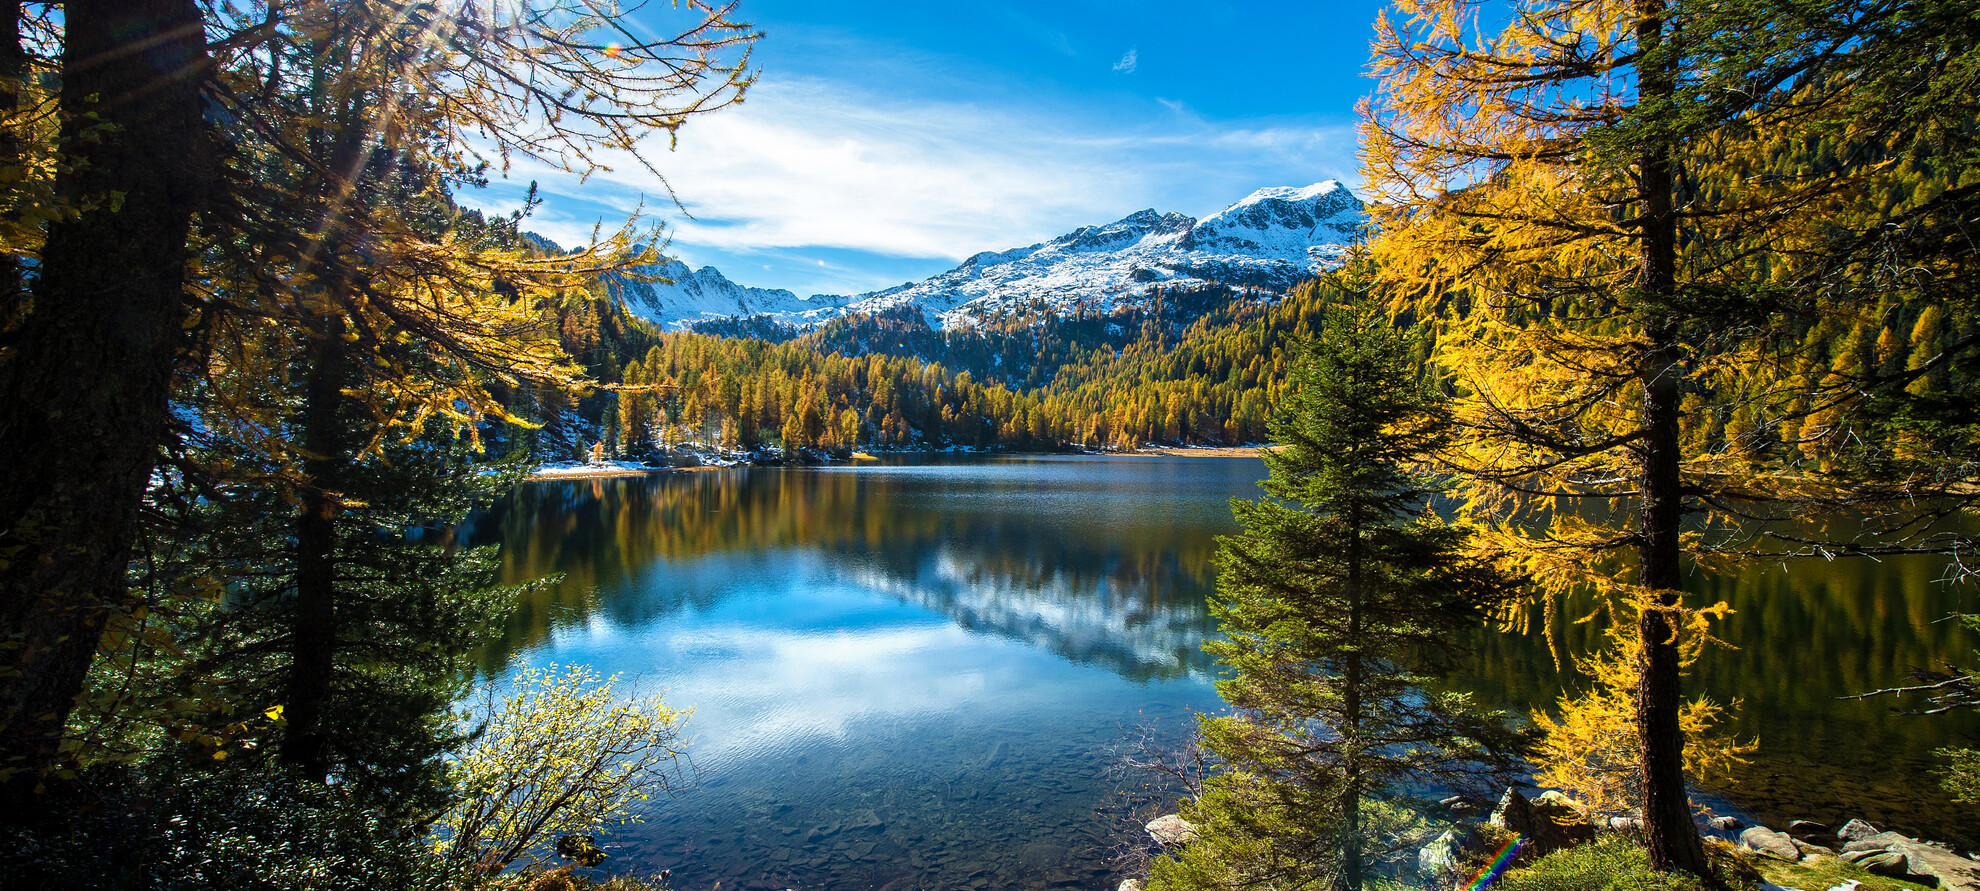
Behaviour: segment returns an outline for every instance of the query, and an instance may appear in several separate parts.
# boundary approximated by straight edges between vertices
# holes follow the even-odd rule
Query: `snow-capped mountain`
[[[671,260],[639,270],[646,276],[656,277],[657,281],[620,280],[616,285],[630,311],[669,329],[685,329],[699,323],[762,315],[773,316],[794,324],[815,324],[838,314],[846,299],[820,294],[806,300],[788,290],[747,287],[732,282],[711,265],[694,271],[679,261]]]
[[[1051,241],[998,252],[980,252],[952,270],[922,281],[851,297],[818,295],[802,300],[789,291],[748,288],[733,283],[710,266],[694,271],[675,261],[650,270],[674,284],[627,283],[627,304],[632,311],[671,330],[687,329],[701,323],[755,316],[805,329],[846,313],[917,307],[933,326],[954,328],[1014,307],[1062,312],[1083,306],[1097,313],[1149,297],[1155,288],[1217,283],[1278,291],[1340,263],[1367,222],[1363,203],[1339,182],[1327,181],[1308,186],[1262,189],[1202,220],[1147,209],[1106,225],[1085,227]]]

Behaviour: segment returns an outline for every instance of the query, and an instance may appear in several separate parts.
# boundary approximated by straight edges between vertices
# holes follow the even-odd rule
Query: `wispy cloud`
[[[1209,213],[1263,185],[1295,185],[1353,174],[1352,129],[1295,123],[1237,128],[1213,126],[1194,116],[1151,112],[1110,121],[1077,112],[869,94],[820,80],[764,80],[741,106],[688,123],[671,153],[658,138],[648,154],[691,217],[681,217],[661,183],[631,158],[582,182],[542,165],[519,161],[509,177],[517,184],[540,179],[547,201],[530,226],[561,242],[582,240],[591,230],[587,212],[620,218],[638,207],[667,221],[678,249],[706,248],[732,255],[807,249],[841,249],[898,257],[962,259],[978,251],[1028,244],[1148,207],[1197,214]],[[463,200],[505,212],[499,189]],[[867,283],[875,287],[899,282],[890,278]]]
[[[1138,66],[1138,49],[1131,48],[1111,67],[1114,72],[1125,74],[1134,74]]]

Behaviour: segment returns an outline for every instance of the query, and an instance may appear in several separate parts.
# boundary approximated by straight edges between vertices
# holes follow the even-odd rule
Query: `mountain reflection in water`
[[[1214,667],[1198,646],[1216,628],[1204,601],[1214,582],[1215,536],[1234,531],[1228,499],[1256,497],[1264,465],[1255,459],[998,456],[906,459],[859,467],[730,469],[530,484],[462,531],[469,542],[501,541],[507,581],[563,577],[528,594],[483,665],[495,677],[519,663],[577,662],[643,679],[675,705],[696,709],[689,730],[702,785],[615,836],[615,869],[673,869],[676,888],[833,887],[1114,888],[1110,853],[1139,830],[1100,811],[1120,781],[1106,772],[1139,727],[1182,740],[1196,710],[1215,712]],[[1937,790],[1937,747],[1980,744],[1980,715],[1901,716],[1885,701],[1838,701],[1837,696],[1904,683],[1909,670],[1971,660],[1976,636],[1943,616],[1980,608],[1975,586],[1942,584],[1943,560],[1918,558],[1751,565],[1731,576],[1690,578],[1698,603],[1724,599],[1737,611],[1714,629],[1735,648],[1708,650],[1686,683],[1691,693],[1740,702],[1732,727],[1762,745],[1732,794],[1734,811],[1778,825],[1800,816],[1837,823],[1852,816],[1968,844],[1978,841],[1967,810]],[[1586,683],[1557,662],[1546,635],[1479,631],[1477,656],[1448,682],[1490,704],[1525,710]],[[1568,655],[1589,652],[1603,632],[1585,603],[1534,617]]]
[[[1020,640],[1077,662],[1101,665],[1131,681],[1179,677],[1211,668],[1199,645],[1214,625],[1203,598],[1214,582],[1214,534],[1231,531],[1228,498],[1253,494],[1261,465],[1254,461],[1123,459],[1127,467],[1042,457],[1016,462],[815,469],[740,468],[622,478],[530,484],[467,530],[470,541],[502,540],[505,578],[511,582],[562,574],[562,583],[533,592],[516,612],[504,640],[487,653],[485,668],[498,672],[513,653],[539,647],[560,624],[600,618],[631,627],[658,622],[690,606],[706,609],[729,588],[715,585],[644,586],[638,576],[660,561],[689,565],[715,555],[800,550],[830,554],[835,577],[946,615],[963,628]]]

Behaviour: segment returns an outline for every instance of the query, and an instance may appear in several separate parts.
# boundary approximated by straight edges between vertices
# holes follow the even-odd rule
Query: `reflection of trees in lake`
[[[1980,737],[1980,715],[1906,716],[1892,712],[1893,701],[1838,701],[1835,697],[1903,683],[1909,671],[1967,658],[1977,645],[1972,632],[1944,618],[1952,612],[1980,610],[1980,587],[1942,584],[1943,558],[1907,557],[1886,559],[1797,560],[1783,565],[1749,565],[1733,575],[1691,575],[1688,586],[1702,602],[1726,601],[1736,611],[1713,629],[1737,648],[1709,648],[1689,680],[1693,690],[1721,702],[1744,700],[1730,718],[1734,733],[1761,740],[1755,761],[1737,777],[1737,798],[1770,819],[1860,817],[1958,836],[1956,827],[1971,819],[1926,780],[1942,765],[1931,751],[1945,745],[1970,745]],[[1459,682],[1484,700],[1522,708],[1553,701],[1566,685],[1579,688],[1586,679],[1558,669],[1546,645],[1537,608],[1531,635],[1483,633],[1477,663]],[[1563,654],[1587,654],[1600,641],[1602,623],[1576,621],[1594,610],[1590,602],[1569,602],[1559,609],[1551,627]]]
[[[940,478],[764,469],[734,469],[625,478],[531,484],[469,526],[467,539],[503,541],[504,578],[512,583],[562,573],[562,581],[531,593],[512,618],[505,641],[487,654],[484,668],[497,671],[514,651],[537,645],[558,626],[599,616],[629,627],[650,623],[686,608],[712,606],[723,585],[687,585],[678,590],[647,590],[635,581],[644,568],[665,560],[684,570],[706,558],[801,550],[821,553],[848,580],[943,613],[965,628],[1023,640],[1076,661],[1103,665],[1133,680],[1172,677],[1209,666],[1197,646],[1213,625],[1202,600],[1213,579],[1211,531],[1156,519],[1092,524],[1089,512],[1056,517],[1025,510],[1023,498],[986,498],[986,488]]]
[[[1208,670],[1195,646],[1214,627],[1202,604],[1212,580],[1212,534],[1230,530],[1223,494],[1244,484],[1175,477],[1176,464],[1136,467],[1137,483],[1104,480],[1097,469],[1014,468],[1013,474],[1056,475],[1051,486],[1030,487],[943,467],[845,471],[745,469],[666,474],[640,478],[531,484],[463,531],[468,543],[504,542],[505,582],[564,573],[563,582],[532,593],[512,618],[506,643],[490,649],[483,667],[498,672],[513,652],[541,643],[555,627],[594,619],[633,629],[691,609],[711,609],[736,576],[806,567],[935,611],[963,627],[1029,644],[1137,680]],[[1933,787],[1934,747],[1980,740],[1980,715],[1908,717],[1891,714],[1889,701],[1837,702],[1832,697],[1900,683],[1909,670],[1967,657],[1977,645],[1971,632],[1939,619],[1951,610],[1980,611],[1980,588],[1938,584],[1942,565],[1932,559],[1797,561],[1786,568],[1759,565],[1714,581],[1691,576],[1697,594],[1727,601],[1738,611],[1717,628],[1740,649],[1709,651],[1694,678],[1700,693],[1746,702],[1735,718],[1739,734],[1760,736],[1761,750],[1736,796],[1771,819],[1860,817],[1952,835],[1965,819]],[[1452,682],[1486,701],[1521,708],[1554,701],[1566,682],[1537,627],[1531,634],[1483,633],[1475,666]],[[1587,653],[1600,635],[1600,623],[1576,624],[1593,606],[1565,604],[1553,623],[1564,653]]]

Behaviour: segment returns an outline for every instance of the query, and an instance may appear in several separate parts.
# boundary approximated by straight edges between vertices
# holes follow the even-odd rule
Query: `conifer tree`
[[[1386,854],[1384,830],[1396,812],[1380,802],[1401,797],[1400,783],[1460,785],[1487,773],[1502,778],[1511,772],[1522,740],[1501,715],[1479,712],[1462,695],[1425,689],[1460,651],[1459,639],[1520,593],[1515,581],[1465,553],[1468,530],[1440,521],[1427,504],[1443,487],[1420,468],[1450,437],[1449,419],[1439,397],[1418,382],[1406,338],[1360,301],[1329,310],[1323,331],[1295,365],[1267,462],[1266,498],[1232,504],[1243,533],[1220,540],[1218,592],[1212,605],[1228,637],[1206,645],[1231,674],[1217,686],[1233,713],[1201,721],[1202,744],[1222,765],[1185,812],[1201,833],[1176,859],[1159,862],[1152,877],[1156,888],[1361,888]]]
[[[1385,276],[1437,330],[1432,358],[1458,396],[1459,449],[1469,511],[1493,530],[1483,541],[1556,593],[1594,589],[1618,607],[1616,620],[1637,625],[1636,733],[1646,837],[1654,865],[1703,875],[1707,869],[1684,778],[1680,649],[1710,611],[1684,601],[1680,568],[1688,555],[1709,572],[1719,561],[1799,552],[1876,553],[1890,543],[1798,541],[1785,521],[1844,505],[1895,509],[1889,531],[1905,532],[1923,493],[1969,499],[1970,466],[1950,447],[1913,463],[1884,461],[1893,438],[1877,428],[1875,393],[1894,391],[1957,362],[1950,348],[1907,369],[1894,327],[1915,318],[1918,306],[1864,296],[1943,293],[1944,278],[1880,268],[1877,262],[1918,246],[1893,231],[1943,238],[1963,174],[1943,169],[1914,192],[1891,179],[1900,159],[1941,163],[1970,156],[1970,95],[1945,102],[1965,123],[1889,127],[1865,92],[1888,80],[1924,89],[1894,63],[1894,46],[1913,45],[1925,69],[1968,84],[1970,41],[1942,39],[1973,22],[1970,4],[1834,3],[1552,0],[1522,5],[1494,27],[1482,27],[1476,0],[1402,0],[1378,24],[1375,69],[1384,84],[1366,110],[1364,158],[1382,234],[1372,247]]]
[[[60,43],[64,143],[79,155],[55,181],[55,206],[63,207],[40,247],[9,237],[8,252],[38,251],[40,276],[24,299],[9,301],[0,347],[0,448],[14,458],[0,475],[0,771],[8,799],[24,803],[60,761],[61,731],[107,618],[124,605],[124,573],[144,489],[168,432],[174,371],[225,360],[270,367],[244,346],[283,340],[325,355],[319,369],[362,369],[369,387],[322,385],[365,402],[381,422],[354,444],[361,453],[438,415],[471,440],[482,415],[506,416],[490,386],[569,385],[576,376],[554,342],[534,335],[549,294],[625,260],[625,240],[598,246],[581,258],[532,258],[519,247],[495,250],[413,218],[433,201],[381,213],[358,196],[379,160],[459,185],[520,154],[574,170],[598,170],[607,150],[639,156],[639,139],[736,100],[753,79],[746,48],[757,36],[726,7],[688,0],[689,27],[673,37],[627,35],[617,2],[471,3],[458,9],[376,0],[202,4],[186,0],[63,3],[62,26],[36,35]],[[242,398],[228,406],[277,429],[281,407]],[[7,184],[9,205],[38,180]],[[348,367],[330,353],[363,358]]]

